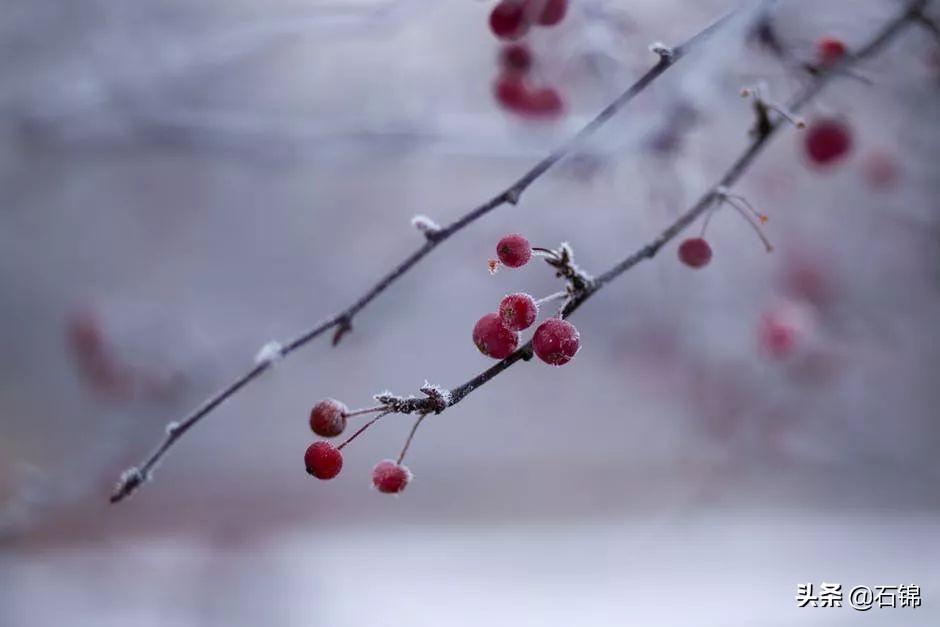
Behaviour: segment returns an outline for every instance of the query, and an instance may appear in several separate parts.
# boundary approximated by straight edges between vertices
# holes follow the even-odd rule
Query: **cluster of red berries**
[[[366,410],[352,413],[345,404],[335,399],[327,398],[316,403],[312,409],[309,420],[311,430],[317,435],[328,438],[338,436],[345,430],[348,417],[375,410]],[[341,450],[345,443],[337,447],[322,439],[310,445],[306,451],[304,458],[307,472],[318,479],[328,480],[337,476],[343,468],[343,456]],[[372,473],[373,486],[382,493],[401,493],[413,478],[410,470],[402,464],[391,460],[383,460],[374,467]]]
[[[520,341],[520,333],[534,324],[538,316],[538,302],[530,295],[523,293],[516,293],[505,296],[500,302],[497,312],[486,314],[476,322],[472,335],[473,341],[482,354],[495,359],[505,359],[517,349]],[[572,359],[580,348],[580,335],[575,326],[560,317],[553,317],[541,323],[537,328],[533,337],[533,348],[536,355],[544,362],[554,366],[564,365]],[[498,242],[496,249],[499,262],[510,268],[517,268],[526,264],[532,257],[533,250],[526,238],[517,234],[509,234]]]
[[[500,74],[494,85],[494,96],[501,105],[511,112],[532,117],[555,117],[564,111],[564,103],[558,91],[550,86],[533,87],[529,76],[534,60],[532,51],[524,43],[511,43],[502,48],[499,56]],[[489,18],[490,29],[498,39],[514,42],[524,37],[532,26],[554,26],[561,22],[567,13],[568,0],[501,0],[493,9]]]

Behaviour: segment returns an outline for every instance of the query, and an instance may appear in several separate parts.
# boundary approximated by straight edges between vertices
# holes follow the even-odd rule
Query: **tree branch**
[[[672,240],[726,194],[726,190],[737,182],[779,129],[790,122],[783,113],[774,112],[774,119],[768,120],[766,112],[755,121],[755,137],[719,180],[713,185],[688,209],[653,240],[604,272],[581,289],[577,289],[562,311],[562,317],[567,318],[599,290],[642,261],[652,259],[666,243]],[[809,84],[792,98],[787,107],[791,111],[797,111],[808,102],[834,77],[844,73],[848,67],[878,51],[906,26],[921,19],[923,8],[932,0],[913,0],[901,13],[885,24],[869,42],[839,64],[816,75]],[[451,391],[445,408],[434,407],[428,398],[415,399],[400,413],[439,413],[457,404],[471,393],[519,361],[529,361],[534,354],[531,340],[510,355]]]
[[[109,499],[113,503],[123,500],[148,480],[156,466],[169,449],[188,431],[221,404],[269,369],[275,363],[333,328],[333,346],[352,328],[352,322],[356,315],[439,245],[462,229],[493,210],[506,204],[516,204],[529,186],[565,157],[580,148],[582,143],[660,76],[736,14],[737,8],[727,13],[677,47],[671,48],[657,43],[650,49],[659,56],[658,62],[596,116],[568,141],[540,161],[507,188],[443,228],[422,228],[426,241],[347,308],[328,318],[281,347],[275,354],[257,362],[255,366],[211,397],[178,423],[172,423],[165,438],[141,464],[124,472]]]

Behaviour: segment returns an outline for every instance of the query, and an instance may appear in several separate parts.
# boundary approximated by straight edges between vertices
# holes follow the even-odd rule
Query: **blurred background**
[[[733,6],[728,0],[572,0],[562,23],[527,34],[533,83],[556,90],[564,110],[532,117],[494,100],[501,45],[487,27],[494,1],[342,0],[162,0],[158,2],[4,0],[0,12],[0,314],[0,623],[5,626],[391,625],[940,625],[940,510],[938,446],[940,273],[938,196],[940,45],[928,29],[909,28],[879,55],[836,80],[802,113],[808,121],[835,116],[851,129],[852,149],[842,162],[822,169],[807,161],[800,131],[785,128],[735,189],[771,219],[764,227],[776,250],[768,255],[748,225],[727,206],[713,214],[708,232],[715,259],[700,271],[679,264],[675,242],[598,294],[574,316],[584,348],[563,368],[521,363],[422,427],[408,454],[415,480],[399,498],[370,489],[371,466],[398,453],[412,418],[390,415],[348,448],[343,474],[327,484],[307,476],[302,463],[311,404],[327,395],[361,408],[383,389],[412,395],[424,381],[454,387],[490,365],[469,340],[473,323],[510,291],[551,294],[559,283],[542,263],[490,276],[485,266],[500,235],[520,231],[538,246],[570,242],[582,267],[597,273],[648,241],[716,180],[746,145],[753,116],[740,88],[762,82],[765,95],[782,103],[803,84],[824,35],[858,47],[898,9],[899,2],[781,0],[770,7],[771,36],[754,28],[766,3],[755,3],[635,100],[580,151],[535,183],[516,207],[502,207],[447,242],[356,318],[355,330],[334,350],[325,337],[298,352],[216,411],[179,443],[146,487],[128,502],[109,507],[107,497],[121,470],[139,461],[163,436],[164,427],[245,370],[265,342],[288,339],[349,303],[423,240],[408,222],[418,212],[445,224],[499,191],[572,134],[654,62],[650,42],[678,43]],[[924,601],[918,609],[797,608],[797,583],[918,584]]]

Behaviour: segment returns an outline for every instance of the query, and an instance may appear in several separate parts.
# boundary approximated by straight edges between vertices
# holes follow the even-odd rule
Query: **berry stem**
[[[414,437],[419,427],[428,414],[429,413],[421,413],[413,425],[401,451],[396,463],[400,465],[402,463]]]
[[[343,415],[347,418],[361,415],[370,413],[379,412],[387,410],[387,406],[381,405],[379,406],[359,409],[347,412]]]
[[[385,411],[377,415],[369,421],[367,422],[336,448],[341,450],[380,419],[392,412],[388,411]]]
[[[566,290],[562,290],[564,291],[559,291],[537,300],[535,302],[537,306],[541,306],[542,304],[550,302],[561,299],[567,297],[570,293]]]
[[[761,240],[768,252],[773,252],[773,246],[760,227],[758,223],[754,220],[746,209],[738,204],[740,197],[725,195],[723,199],[726,203],[734,208],[752,228]],[[759,216],[764,217],[751,208],[748,203],[745,206]]]

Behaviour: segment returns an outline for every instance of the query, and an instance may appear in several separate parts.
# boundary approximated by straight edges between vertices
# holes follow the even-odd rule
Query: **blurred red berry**
[[[567,363],[573,358],[580,348],[580,335],[576,328],[568,321],[558,318],[552,318],[539,325],[533,337],[533,346],[535,354],[544,362],[554,366],[559,366]]]
[[[531,326],[536,320],[538,313],[538,307],[533,297],[524,293],[515,293],[505,296],[500,303],[498,311],[503,324],[507,328],[513,331],[521,331]]]
[[[526,13],[526,4],[521,0],[503,0],[495,6],[490,15],[489,22],[491,30],[497,38],[508,40],[515,40],[526,34],[530,26]]]
[[[526,108],[529,97],[529,92],[522,78],[517,74],[504,74],[498,78],[494,86],[494,94],[498,102],[504,107],[510,110],[517,111],[521,111]]]
[[[562,21],[567,12],[568,4],[567,0],[529,0],[529,4],[534,4],[537,9],[539,4],[543,5],[541,11],[536,20],[539,25],[546,26],[552,26],[557,24]]]
[[[781,359],[791,356],[802,344],[811,330],[813,323],[812,309],[796,302],[788,301],[764,312],[761,317],[758,327],[758,338],[761,349],[767,354],[776,359]]]
[[[490,313],[479,319],[474,328],[472,335],[474,343],[483,355],[496,359],[502,359],[510,355],[517,348],[519,340],[518,332],[505,328],[498,313]]]
[[[500,65],[505,72],[513,72],[521,74],[527,73],[533,63],[533,57],[528,47],[523,44],[512,44],[504,46],[501,50],[499,57]]]
[[[557,90],[551,87],[543,87],[529,92],[524,108],[522,112],[535,116],[553,117],[562,113],[564,109],[564,104],[560,95]]]
[[[685,239],[678,248],[678,256],[682,263],[692,268],[699,268],[703,267],[709,263],[712,257],[712,250],[707,241],[700,237]]]
[[[821,37],[817,43],[817,55],[819,65],[825,67],[834,65],[843,59],[847,51],[847,49],[843,41],[834,37]]]
[[[399,464],[392,460],[383,460],[374,467],[372,474],[372,479],[374,487],[383,493],[397,494],[403,491],[414,477],[406,466]]]
[[[523,266],[531,259],[532,251],[529,241],[524,237],[518,234],[509,234],[500,239],[496,248],[498,258],[506,267],[517,268]]]
[[[878,151],[873,151],[866,156],[863,163],[863,174],[867,183],[871,188],[879,190],[889,189],[896,184],[900,176],[900,170],[897,159],[889,153]]]
[[[342,453],[334,446],[328,442],[324,441],[319,441],[310,445],[305,454],[305,463],[307,472],[319,479],[324,480],[328,480],[333,478],[338,475],[342,468],[343,464],[343,460]]]
[[[346,426],[346,415],[349,410],[345,404],[337,400],[331,398],[327,398],[316,403],[312,409],[310,416],[310,427],[314,433],[323,437],[334,437],[340,435],[344,430]]]
[[[804,146],[808,157],[815,164],[826,165],[836,162],[845,156],[850,150],[852,146],[851,132],[848,126],[840,120],[829,118],[824,118],[812,122],[806,130],[804,138]]]

